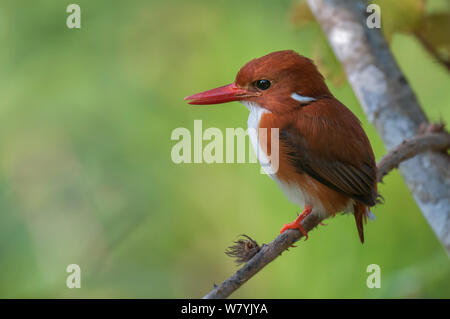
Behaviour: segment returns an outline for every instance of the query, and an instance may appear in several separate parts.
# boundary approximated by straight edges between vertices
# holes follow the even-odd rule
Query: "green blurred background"
[[[238,103],[208,107],[191,107],[182,100],[184,96],[231,82],[242,65],[249,60],[275,50],[292,49],[309,57],[314,57],[315,44],[324,41],[317,26],[297,27],[292,19],[295,2],[287,1],[73,1],[81,7],[82,29],[66,28],[66,7],[71,1],[17,1],[1,0],[0,5],[0,137],[0,297],[63,298],[198,298],[238,269],[224,251],[239,234],[246,233],[261,243],[272,241],[284,223],[291,221],[299,208],[289,202],[270,178],[259,173],[259,164],[174,164],[171,159],[171,131],[178,127],[193,128],[194,119],[203,119],[203,127],[246,127],[248,110]],[[352,216],[338,216],[310,234],[310,238],[272,263],[235,293],[232,297],[253,298],[369,298],[450,297],[450,263],[447,255],[417,207],[398,172],[392,172],[379,187],[386,203],[373,209],[378,218],[366,226],[366,244],[360,245]],[[393,35],[391,48],[431,121],[450,121],[450,75],[411,34]],[[331,91],[360,118],[379,159],[386,151],[373,126],[369,124],[348,83],[337,86],[330,82]],[[67,289],[66,284],[66,266],[73,263],[81,265],[81,289]],[[367,289],[366,266],[375,263],[381,266],[381,289]],[[448,10],[448,0],[430,0],[428,10]]]

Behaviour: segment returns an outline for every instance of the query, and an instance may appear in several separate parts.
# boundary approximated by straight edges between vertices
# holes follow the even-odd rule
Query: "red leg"
[[[306,239],[304,240],[308,239],[308,235],[306,231],[301,224],[302,221],[312,212],[312,208],[308,205],[305,205],[305,207],[301,214],[297,217],[295,221],[284,225],[280,231],[280,234],[287,230],[288,229],[297,229],[304,235]]]

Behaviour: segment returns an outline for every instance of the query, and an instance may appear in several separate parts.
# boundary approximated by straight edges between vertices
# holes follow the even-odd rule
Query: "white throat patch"
[[[248,124],[249,134],[248,134],[253,147],[255,153],[260,163],[270,163],[269,159],[266,155],[265,151],[262,149],[258,139],[258,130],[260,126],[260,122],[263,114],[271,113],[270,111],[262,107],[256,103],[249,102],[245,101],[240,102],[247,107],[250,111],[247,124]],[[274,178],[274,175],[266,171],[266,172],[270,177]],[[254,133],[252,135],[250,132],[251,129]]]

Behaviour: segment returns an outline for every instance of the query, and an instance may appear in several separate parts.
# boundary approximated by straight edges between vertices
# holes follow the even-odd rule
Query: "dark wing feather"
[[[352,158],[347,161],[336,159],[336,156],[324,156],[327,149],[332,149],[327,145],[322,145],[322,155],[315,152],[306,139],[291,125],[280,131],[280,140],[287,151],[290,162],[296,167],[298,172],[307,174],[323,184],[340,193],[344,194],[369,206],[375,205],[377,194],[375,186],[376,182],[376,171],[374,161],[368,157],[366,161]],[[333,160],[328,159],[333,157]]]

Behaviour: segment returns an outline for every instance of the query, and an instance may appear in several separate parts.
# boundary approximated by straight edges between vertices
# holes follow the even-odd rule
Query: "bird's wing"
[[[338,192],[360,201],[369,206],[375,205],[377,196],[376,185],[376,166],[371,148],[365,134],[361,129],[364,138],[361,140],[355,140],[346,131],[341,138],[345,140],[338,143],[340,131],[344,132],[345,128],[336,128],[332,129],[326,125],[322,125],[322,132],[319,134],[302,134],[302,131],[307,132],[312,132],[304,125],[311,125],[311,123],[305,122],[300,130],[298,125],[289,125],[280,130],[280,141],[292,165],[294,165],[298,172],[305,173],[325,185]]]

